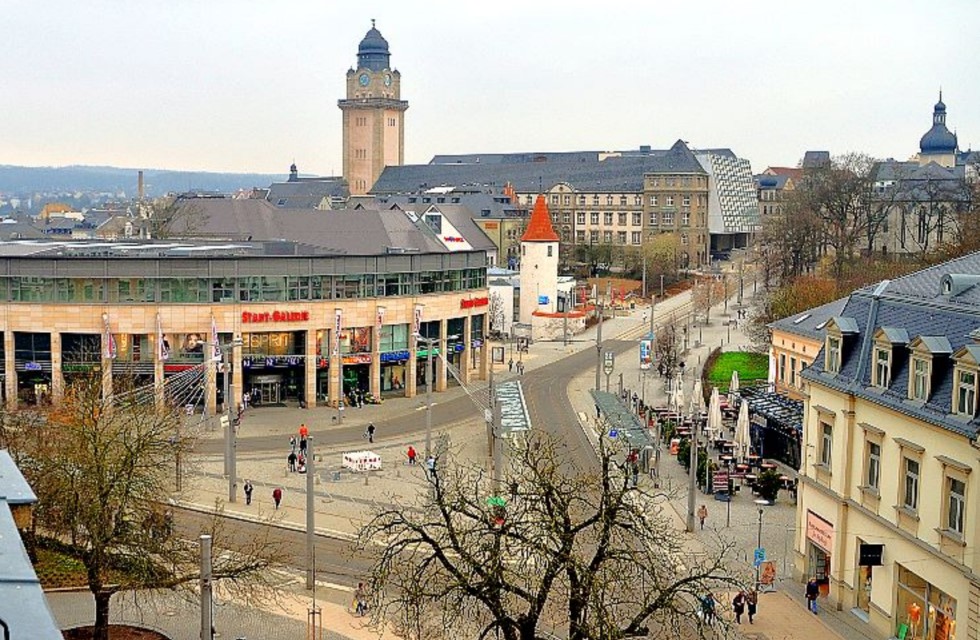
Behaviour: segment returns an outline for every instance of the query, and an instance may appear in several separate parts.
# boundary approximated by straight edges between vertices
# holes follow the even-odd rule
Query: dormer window
[[[973,370],[967,370],[958,366],[956,369],[954,401],[953,412],[958,415],[970,416],[974,416],[976,412],[977,373]]]
[[[930,393],[931,365],[930,359],[925,357],[917,356],[913,356],[911,360],[911,370],[909,384],[909,398],[921,402],[927,402]]]
[[[891,359],[891,350],[877,345],[874,350],[874,378],[873,382],[874,386],[881,388],[888,388],[890,381]]]
[[[831,373],[839,373],[841,365],[841,338],[837,336],[828,336],[826,340],[826,355],[825,370]]]

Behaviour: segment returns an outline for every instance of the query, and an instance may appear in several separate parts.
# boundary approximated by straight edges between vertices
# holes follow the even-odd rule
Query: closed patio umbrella
[[[690,407],[691,413],[696,416],[703,410],[704,406],[702,382],[700,378],[696,378],[695,380],[691,398]]]
[[[729,388],[728,396],[729,402],[733,404],[735,396],[738,394],[739,388],[739,375],[737,370],[733,370]]]
[[[720,402],[720,395],[717,387],[713,387],[708,406],[707,425],[707,429],[709,433],[709,437],[713,437],[722,430],[722,414]]]
[[[750,450],[751,443],[748,400],[742,399],[740,408],[736,424],[735,440],[739,457],[743,460],[746,458]]]

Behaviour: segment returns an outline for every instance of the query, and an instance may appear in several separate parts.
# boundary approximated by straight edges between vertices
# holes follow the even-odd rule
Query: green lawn
[[[764,353],[744,352],[722,352],[708,374],[708,386],[718,386],[720,393],[727,393],[733,370],[738,370],[740,384],[761,380],[766,380],[768,375],[768,355]]]

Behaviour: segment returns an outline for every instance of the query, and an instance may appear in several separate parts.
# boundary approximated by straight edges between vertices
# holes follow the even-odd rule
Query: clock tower
[[[372,26],[359,44],[357,58],[357,68],[347,71],[346,98],[338,101],[343,117],[343,174],[348,183],[350,195],[363,195],[369,191],[386,166],[404,164],[404,115],[409,103],[400,99],[400,73],[390,67],[388,43],[376,28],[372,19]]]

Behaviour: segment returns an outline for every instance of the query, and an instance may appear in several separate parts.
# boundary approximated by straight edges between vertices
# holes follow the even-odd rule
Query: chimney
[[[138,170],[138,199],[141,203],[144,199],[145,194],[144,189],[144,175],[142,170]]]

